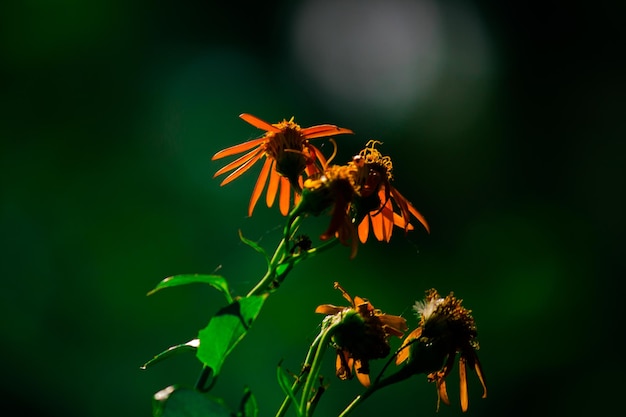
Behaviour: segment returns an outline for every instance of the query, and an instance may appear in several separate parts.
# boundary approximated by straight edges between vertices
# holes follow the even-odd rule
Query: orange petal
[[[424,227],[428,233],[430,233],[430,229],[428,224],[426,220],[413,206],[397,189],[392,186],[391,191],[392,196],[396,202],[400,207],[402,212],[402,216],[408,223],[409,219],[408,213],[412,214]]]
[[[267,139],[264,137],[254,139],[240,144],[229,147],[218,152],[212,157],[212,161],[218,159],[243,152],[248,150],[263,143]]]
[[[317,307],[316,306],[315,313],[318,313],[328,315],[334,315],[341,312],[347,308],[343,307],[340,307],[329,304],[324,304],[326,305],[321,305]]]
[[[248,114],[244,113],[238,116],[250,124],[260,129],[270,132],[277,133],[282,130],[276,127],[271,124],[260,119],[255,116]]]
[[[280,178],[280,187],[279,206],[281,214],[286,216],[289,212],[290,192],[290,185],[288,179],[282,176]]]
[[[412,341],[421,337],[422,331],[422,326],[415,329],[406,337],[401,346],[396,357],[396,364],[398,365],[404,361],[409,358],[409,352],[410,348],[408,346]]]
[[[269,158],[267,158],[262,168],[254,188],[249,205],[248,212],[248,216],[252,216],[252,213],[257,202],[262,192],[265,185],[271,164],[273,160]]]
[[[406,321],[403,317],[392,315],[385,314],[377,316],[382,324],[388,326],[393,329],[400,331],[398,336],[398,332],[393,332],[393,334],[399,337],[403,337],[403,332],[407,330],[408,328]]]
[[[338,350],[337,354],[336,363],[336,375],[342,380],[347,380],[353,378],[352,371],[354,361],[352,357],[351,358],[347,352]]]
[[[374,215],[376,216],[370,216],[371,219],[373,232],[377,240],[382,241],[384,238],[384,225],[382,220],[382,216],[378,215]]]
[[[369,232],[369,215],[366,215],[362,220],[358,226],[358,235],[361,242],[361,243],[365,244],[367,240]]]
[[[268,207],[272,206],[274,202],[281,176],[272,168],[271,170],[269,183],[266,196],[266,203]],[[272,167],[276,164],[274,160],[272,162]]]
[[[459,371],[460,391],[459,389],[460,396],[461,408],[463,412],[466,412],[468,408],[468,392],[466,370],[466,360],[462,355],[459,360]]]
[[[353,134],[353,131],[349,129],[343,128],[334,125],[326,124],[318,125],[302,129],[301,132],[306,139],[310,139],[335,135],[342,134]]]
[[[477,356],[474,357],[475,365],[475,369],[483,388],[483,393],[482,398],[486,398],[487,396],[487,389],[480,363],[478,360]]]
[[[213,175],[216,177],[224,173],[234,169],[238,167],[264,151],[260,148],[256,148],[244,155],[231,162],[220,169]]]
[[[220,184],[221,187],[227,184],[237,178],[245,172],[250,168],[264,155],[260,154],[250,159],[226,177]]]
[[[369,374],[358,372],[361,367],[361,363],[360,359],[355,361],[355,366],[357,378],[362,385],[366,388],[370,386],[370,379]]]
[[[446,405],[450,405],[449,397],[448,396],[446,387],[446,383],[444,378],[440,378],[436,380],[438,395],[438,399],[445,403]]]

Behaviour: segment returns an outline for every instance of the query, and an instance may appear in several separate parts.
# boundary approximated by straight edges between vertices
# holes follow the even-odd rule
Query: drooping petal
[[[382,216],[378,215],[374,215],[376,216],[370,216],[370,220],[371,218],[373,232],[377,240],[382,241],[384,238],[384,227],[383,220]]]
[[[463,412],[466,412],[468,408],[468,389],[467,384],[466,365],[466,361],[465,357],[461,356],[459,360],[459,374],[460,390],[459,388],[461,408]]]
[[[482,398],[486,398],[487,396],[487,389],[484,377],[480,363],[477,356],[474,357],[475,366],[475,370],[483,388],[483,393]]]
[[[361,372],[363,368],[361,360],[355,360],[354,367],[356,371],[357,378],[362,385],[366,388],[370,386],[370,380],[369,373]]]
[[[260,129],[270,132],[277,133],[281,132],[280,128],[276,127],[271,124],[260,119],[255,116],[248,114],[244,113],[238,116],[250,124]]]
[[[257,156],[258,154],[263,152],[263,149],[259,148],[254,149],[246,154],[240,157],[226,165],[217,171],[213,176],[216,177],[224,173],[234,169],[245,163],[249,160]]]
[[[280,189],[279,204],[280,212],[285,216],[288,214],[289,210],[290,194],[291,192],[289,180],[286,177],[280,176]]]
[[[258,154],[258,155],[250,159],[234,171],[227,176],[220,184],[221,187],[227,184],[237,178],[253,166],[264,154]]]
[[[267,191],[266,196],[266,203],[268,207],[271,207],[275,201],[275,197],[277,193],[280,180],[281,176],[276,172],[274,168],[275,162],[276,161],[272,160],[272,167]]]
[[[369,215],[366,215],[362,220],[358,226],[358,232],[359,240],[364,244],[366,243],[369,233],[369,224],[370,222]]]
[[[348,352],[341,350],[337,350],[336,367],[336,375],[342,380],[347,380],[353,378],[352,371],[353,365],[355,360],[350,356]]]
[[[449,397],[448,396],[446,386],[445,378],[441,377],[436,380],[437,389],[438,395],[438,399],[447,405],[450,405]],[[439,403],[438,401],[438,405],[437,410],[439,407]]]
[[[225,157],[244,152],[250,149],[263,143],[267,139],[264,137],[259,138],[255,139],[245,142],[229,147],[218,152],[212,157],[212,160],[216,160]]]
[[[421,223],[428,233],[430,233],[430,229],[428,224],[426,220],[413,206],[395,187],[391,186],[391,194],[395,202],[397,203],[401,210],[402,216],[408,225],[410,218],[409,212],[411,214]]]
[[[422,331],[422,327],[420,326],[415,329],[406,337],[398,351],[396,358],[396,364],[398,365],[400,364],[409,358],[409,352],[410,348],[409,345],[412,341],[421,337]]]
[[[252,216],[252,213],[257,202],[262,192],[265,185],[272,162],[272,159],[267,158],[262,168],[254,188],[249,205],[248,212],[248,216]]]

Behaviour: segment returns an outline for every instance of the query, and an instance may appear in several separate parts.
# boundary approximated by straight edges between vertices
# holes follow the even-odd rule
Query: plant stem
[[[268,270],[264,276],[247,295],[248,297],[262,293],[268,289],[276,277],[276,271],[279,266],[284,263],[286,259],[290,257],[288,243],[297,229],[302,220],[301,216],[294,219],[290,219],[288,224],[285,228],[285,233],[273,255],[269,263]]]
[[[323,329],[319,336],[320,340],[318,345],[315,351],[315,355],[308,375],[306,379],[302,394],[299,412],[300,416],[309,416],[308,402],[308,398],[311,393],[314,384],[318,377],[320,370],[322,361],[322,357],[329,345],[330,339],[334,333],[334,330],[337,324],[332,324]]]
[[[375,392],[380,389],[408,378],[414,374],[413,370],[406,366],[395,373],[384,379],[380,379],[381,374],[370,387],[368,387],[364,393],[356,397],[343,411],[338,417],[345,417],[349,415],[357,405],[361,403]]]
[[[312,343],[308,351],[300,374],[292,386],[291,389],[294,394],[295,395],[302,385],[302,384],[305,379],[304,377],[309,374],[311,367],[311,358],[314,352],[317,351],[319,344],[324,333],[323,329],[316,337]],[[286,396],[277,413],[274,417],[281,417],[285,414],[289,407],[291,403],[291,396]]]

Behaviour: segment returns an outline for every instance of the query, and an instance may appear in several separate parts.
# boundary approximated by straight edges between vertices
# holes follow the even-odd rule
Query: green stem
[[[412,376],[415,372],[407,366],[405,366],[395,373],[381,380],[379,376],[373,384],[362,394],[356,397],[343,411],[338,417],[345,417],[349,415],[357,405],[361,403],[375,392],[389,385],[399,382]]]
[[[247,295],[247,297],[254,295],[258,295],[269,289],[276,278],[276,270],[281,265],[290,257],[288,243],[299,226],[301,222],[301,217],[297,217],[294,219],[290,219],[285,227],[285,233],[282,239],[274,253],[269,263],[267,272],[264,276]]]
[[[309,416],[308,403],[308,398],[312,391],[313,385],[317,379],[321,368],[322,358],[329,345],[330,339],[334,333],[335,325],[331,325],[320,332],[320,340],[315,353],[308,376],[307,376],[303,390],[299,413],[302,416]]]

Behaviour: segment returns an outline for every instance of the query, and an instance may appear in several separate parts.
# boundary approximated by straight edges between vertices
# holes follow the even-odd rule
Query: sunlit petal
[[[224,173],[234,169],[238,167],[264,151],[260,148],[256,148],[244,155],[231,162],[220,169],[213,175],[216,177]]]
[[[262,168],[254,188],[249,205],[248,212],[248,216],[252,216],[252,213],[257,202],[262,192],[265,185],[270,168],[272,164],[272,159],[267,158]]]
[[[291,192],[289,180],[281,175],[280,180],[280,188],[279,205],[280,211],[283,215],[287,215],[289,211],[290,194]]]
[[[259,145],[267,140],[264,136],[260,138],[254,139],[240,144],[229,147],[218,152],[212,157],[212,160],[221,159],[221,158],[244,152],[254,147]]]
[[[260,119],[255,116],[248,114],[244,113],[238,116],[250,124],[260,129],[270,132],[276,133],[281,132],[281,129],[276,127],[271,124]]]
[[[370,221],[369,219],[369,215],[366,215],[362,220],[358,226],[358,233],[361,243],[365,244],[367,240],[369,233],[369,225]]]
[[[349,129],[343,128],[333,125],[327,124],[309,127],[302,129],[302,133],[307,139],[311,139],[315,138],[324,137],[341,134],[353,134],[353,131]]]
[[[459,374],[460,390],[459,388],[461,408],[463,412],[467,411],[468,407],[468,389],[467,384],[466,365],[466,361],[462,355],[459,360]]]
[[[409,358],[409,352],[410,350],[409,345],[412,341],[421,337],[422,331],[422,327],[418,327],[411,332],[407,336],[403,342],[398,352],[396,359],[397,366]]]
[[[276,172],[274,167],[275,163],[273,159],[272,164],[272,170],[271,170],[269,182],[266,195],[266,203],[268,207],[272,206],[275,200],[275,196],[276,196],[281,176]]]
[[[241,175],[254,165],[255,162],[261,158],[264,154],[259,154],[246,162],[226,177],[220,184],[220,186],[224,186],[240,176]]]

